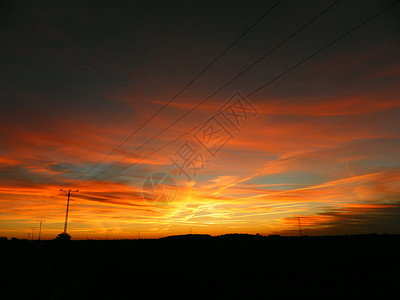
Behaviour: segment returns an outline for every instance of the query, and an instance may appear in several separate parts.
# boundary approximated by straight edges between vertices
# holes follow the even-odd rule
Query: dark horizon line
[[[217,238],[243,237],[258,238],[324,238],[329,238],[352,237],[360,237],[383,236],[400,236],[400,233],[378,233],[372,232],[370,233],[348,234],[337,234],[315,235],[282,235],[276,234],[264,235],[260,234],[240,233],[230,233],[218,235],[204,234],[190,234],[171,235],[163,237],[153,238],[116,238],[110,239],[104,238],[98,239],[94,238],[80,239],[71,239],[71,241],[128,241],[151,240],[165,240],[199,238],[206,238],[210,239]],[[21,238],[13,237],[9,238],[4,236],[0,236],[0,241],[8,240],[9,241],[14,240],[34,242],[47,241],[55,241],[55,239],[45,239],[37,240],[39,239],[32,240],[25,238]]]

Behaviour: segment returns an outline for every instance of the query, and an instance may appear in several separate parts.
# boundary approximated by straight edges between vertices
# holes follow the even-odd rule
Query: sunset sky
[[[204,135],[200,127],[158,151],[161,147],[202,123],[219,112],[226,102],[249,94],[396,1],[340,1],[304,29],[180,121],[136,151],[141,145],[209,96],[332,4],[334,1],[304,1],[284,0],[275,7],[235,45],[137,133],[118,147],[129,136],[164,105],[278,1],[146,1],[3,1],[0,10],[1,54],[0,169],[0,236],[26,238],[43,218],[42,239],[51,239],[63,231],[67,197],[59,189],[80,190],[71,197],[68,230],[73,239],[134,238],[153,238],[176,234],[201,233],[214,235],[232,233],[297,235],[299,216],[304,235],[376,233],[400,233],[400,4],[396,5],[241,102],[248,109],[235,126],[219,115],[213,119],[224,125],[226,141],[214,152],[198,142]],[[169,174],[177,186],[176,196],[166,205],[153,205],[143,197],[143,185],[148,177],[156,173]],[[172,163],[188,144],[202,159],[195,174],[187,167],[190,179]]]

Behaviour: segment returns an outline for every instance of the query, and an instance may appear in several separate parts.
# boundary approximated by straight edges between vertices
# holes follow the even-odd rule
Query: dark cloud
[[[320,214],[323,218],[325,216],[333,219],[330,221],[324,222],[320,224],[320,228],[312,228],[304,227],[304,233],[311,235],[322,235],[351,234],[381,233],[396,234],[400,231],[400,205],[397,200],[397,204],[383,205],[380,209],[360,208],[356,207],[330,209]],[[306,217],[304,221],[308,221]]]

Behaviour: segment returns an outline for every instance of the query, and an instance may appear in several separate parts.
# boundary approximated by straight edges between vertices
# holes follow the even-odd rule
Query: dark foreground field
[[[88,299],[103,297],[115,299],[125,299],[185,296],[186,300],[199,297],[224,299],[233,298],[251,299],[260,298],[276,299],[290,296],[302,298],[313,296],[323,299],[336,295],[342,299],[349,295],[376,297],[382,299],[393,291],[398,295],[400,267],[400,235],[372,235],[329,237],[268,237],[245,235],[229,235],[217,237],[191,235],[152,240],[78,241],[65,242],[49,241],[34,242],[28,241],[0,241],[2,284],[1,292],[5,299],[18,298],[23,299]]]

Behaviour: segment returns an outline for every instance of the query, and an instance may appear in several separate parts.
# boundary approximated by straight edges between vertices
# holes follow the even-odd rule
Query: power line
[[[284,0],[279,0],[260,17],[246,30],[237,38],[225,49],[213,60],[199,73],[191,80],[176,94],[157,111],[151,116],[135,130],[109,153],[97,163],[90,168],[89,170],[84,173],[76,180],[78,181],[91,171],[94,169],[110,156],[118,149],[135,135],[139,131],[145,126],[162,111],[193,83],[212,66],[224,55],[236,44],[250,31],[265,17],[279,4]]]
[[[130,165],[129,165],[116,173],[110,175],[105,178],[104,178],[100,181],[105,181],[111,177],[116,175],[129,168],[139,163],[145,159],[169,146],[170,145],[183,137],[191,132],[204,125],[211,120],[221,114],[226,110],[237,104],[243,100],[244,99],[241,99],[231,105],[228,106],[224,109],[220,111],[220,112],[209,118],[205,121],[196,126],[173,140],[172,140],[160,148],[152,152],[146,156],[138,160],[134,163]],[[87,182],[88,182],[88,180],[83,183],[83,184]]]
[[[308,57],[292,67],[288,69],[287,70],[268,82],[265,83],[255,90],[246,96],[247,97],[248,97],[256,93],[260,90],[274,81],[278,79],[305,62],[337,42],[342,39],[356,30],[360,27],[371,21],[384,12],[388,10],[400,2],[400,0],[398,0],[393,3],[377,13],[366,20],[362,22],[355,27],[349,31],[340,36],[336,39],[330,43],[321,48],[316,52],[312,55]]]
[[[159,136],[192,112],[225,88],[251,69],[263,60],[288,41],[307,27],[317,19],[324,14],[339,2],[341,0],[337,0],[331,4],[317,15],[311,19],[285,39],[263,55],[223,85],[206,98],[190,109],[166,127],[153,136],[148,140],[139,146],[134,150],[130,152],[118,161],[96,175],[83,182],[83,184],[97,177],[101,174],[106,172],[112,168],[120,163],[128,157],[132,155]]]
[[[393,3],[359,24],[321,48],[315,52],[292,67],[281,73],[277,76],[262,85],[241,99],[229,106],[224,109],[208,119],[204,122],[187,131],[173,140],[172,140],[163,146],[152,152],[147,155],[134,163],[111,175],[101,180],[103,181],[122,172],[123,171],[137,164],[143,160],[158,152],[162,150],[191,132],[202,126],[214,118],[221,114],[226,110],[242,101],[244,99],[256,93],[262,89],[269,85],[275,81],[301,65],[306,62],[313,57],[317,55],[326,49],[344,38],[362,26],[371,21],[400,2],[400,0],[398,0]]]

